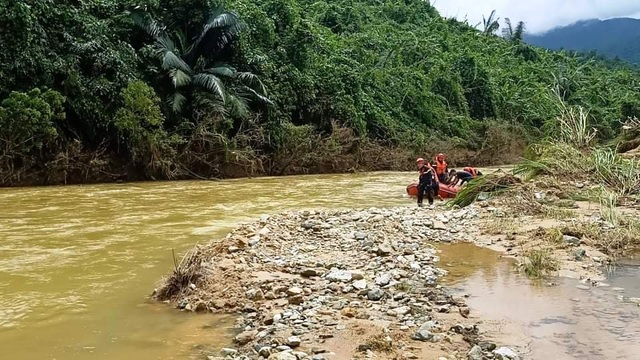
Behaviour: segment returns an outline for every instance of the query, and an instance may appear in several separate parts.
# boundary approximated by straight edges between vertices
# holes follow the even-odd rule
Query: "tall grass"
[[[589,170],[589,165],[583,161],[585,156],[579,149],[565,143],[557,143],[550,141],[535,145],[534,158],[524,160],[514,167],[514,174],[518,175],[522,175],[528,180],[540,175],[569,176],[575,177],[577,175],[583,174]]]
[[[609,148],[596,148],[591,153],[589,159],[593,167],[595,174],[601,182],[623,195],[629,195],[640,191],[640,163],[636,160],[625,159],[619,155],[616,151]]]
[[[524,271],[527,276],[534,278],[541,278],[550,273],[559,269],[557,258],[556,260],[549,250],[533,249],[523,253],[527,260],[524,264]]]
[[[577,149],[581,149],[588,148],[593,145],[594,140],[597,134],[597,130],[591,126],[589,110],[579,106],[568,105],[564,100],[559,87],[555,86],[549,94],[550,101],[555,104],[556,111],[556,116],[546,123],[545,126],[553,139],[569,145]]]
[[[619,214],[616,208],[617,196],[615,193],[608,193],[608,196],[600,198],[600,213],[603,219],[609,223],[615,226],[619,226]]]
[[[614,148],[596,147],[592,145],[597,132],[589,126],[589,112],[579,107],[571,107],[564,102],[557,91],[554,91],[555,100],[558,111],[558,115],[546,124],[551,136],[546,142],[532,146],[529,152],[533,157],[523,161],[515,167],[514,173],[522,175],[529,179],[538,175],[544,174],[567,179],[580,179],[591,180],[600,184],[621,195],[630,195],[640,191],[640,161],[622,158]]]

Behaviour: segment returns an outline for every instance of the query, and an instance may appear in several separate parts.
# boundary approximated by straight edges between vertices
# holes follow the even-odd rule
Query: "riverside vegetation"
[[[619,120],[640,115],[639,72],[620,63],[606,63],[586,57],[540,49],[522,43],[522,23],[498,37],[495,16],[490,16],[480,31],[460,21],[442,18],[427,1],[404,1],[210,0],[28,1],[9,0],[0,4],[0,40],[4,50],[0,57],[0,185],[12,185],[146,179],[202,178],[411,168],[414,155],[445,151],[454,165],[485,165],[516,160],[529,142],[552,130],[545,125],[562,111],[549,89],[556,89],[564,105],[588,109],[599,140],[614,140],[622,126]]]

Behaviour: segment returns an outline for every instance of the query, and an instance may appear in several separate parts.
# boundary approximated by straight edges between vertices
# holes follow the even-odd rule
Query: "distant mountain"
[[[592,19],[578,22],[568,26],[555,28],[545,33],[526,35],[524,40],[530,44],[554,50],[564,49],[584,52],[595,51],[600,54],[612,58],[618,57],[631,63],[640,64],[640,20],[629,18],[615,18],[606,20]]]

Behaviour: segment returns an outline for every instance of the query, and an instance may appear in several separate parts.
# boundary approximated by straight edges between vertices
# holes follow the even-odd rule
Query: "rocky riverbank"
[[[447,272],[438,267],[437,243],[468,242],[491,248],[518,260],[517,264],[526,272],[535,270],[582,280],[584,288],[600,285],[602,265],[610,258],[598,250],[587,232],[580,234],[574,230],[585,226],[600,234],[611,230],[613,226],[602,219],[598,210],[576,204],[559,208],[550,194],[528,196],[524,191],[511,196],[485,200],[462,209],[446,209],[440,205],[430,208],[402,207],[383,209],[376,208],[338,211],[301,211],[265,216],[253,223],[240,225],[223,239],[199,246],[185,256],[174,272],[154,294],[155,298],[174,304],[178,308],[188,311],[238,314],[237,333],[233,346],[208,357],[239,359],[337,359],[360,358],[399,359],[519,359],[528,351],[525,343],[495,344],[490,338],[496,331],[475,315],[465,302],[465,297],[454,298],[438,282]]]
[[[322,212],[318,211],[295,212],[263,217],[257,222],[240,226],[221,241],[199,246],[186,256],[175,272],[155,294],[158,299],[168,301],[184,310],[237,313],[239,333],[235,338],[235,348],[222,349],[221,358],[320,359],[374,358],[385,359],[480,359],[484,357],[512,359],[519,358],[514,351],[483,338],[481,326],[465,303],[465,299],[451,297],[437,282],[447,272],[437,267],[438,255],[433,242],[472,241],[479,213],[489,211],[473,207],[447,212],[409,207]]]

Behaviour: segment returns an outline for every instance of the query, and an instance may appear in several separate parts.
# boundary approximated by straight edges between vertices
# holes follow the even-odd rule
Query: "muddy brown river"
[[[238,222],[251,220],[263,214],[296,209],[414,205],[405,195],[405,187],[415,176],[411,173],[381,173],[330,175],[231,180],[215,182],[195,181],[113,184],[78,186],[0,189],[0,352],[5,359],[202,359],[201,349],[215,349],[227,345],[234,323],[233,317],[189,315],[146,300],[159,279],[173,267],[171,249],[180,255],[197,243],[221,237]],[[532,337],[531,358],[564,358],[573,351],[579,359],[636,359],[627,354],[640,354],[638,307],[618,300],[619,292],[603,289],[586,292],[577,290],[571,281],[559,281],[558,287],[538,288],[512,271],[511,263],[501,259],[493,252],[465,245],[461,247],[443,248],[443,261],[451,271],[448,281],[455,291],[471,293],[470,305],[489,318],[511,318],[510,324]],[[623,277],[619,271],[611,281],[612,286],[625,286],[624,295],[640,297],[639,274],[630,266]]]

